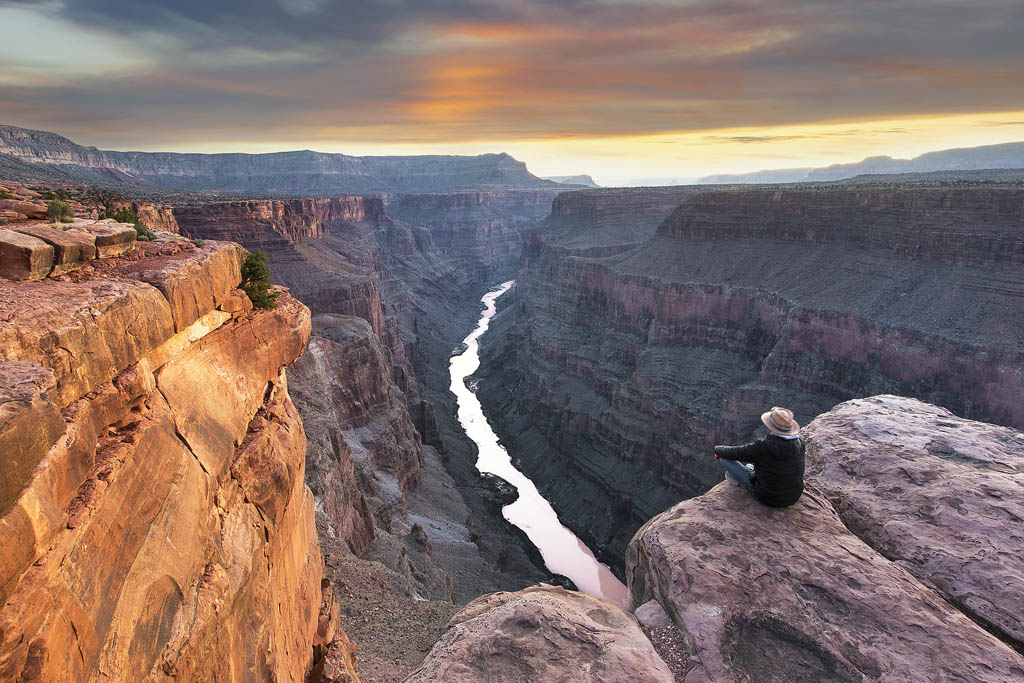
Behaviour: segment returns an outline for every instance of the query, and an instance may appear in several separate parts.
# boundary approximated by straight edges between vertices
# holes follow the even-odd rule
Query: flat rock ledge
[[[58,276],[77,270],[97,259],[115,258],[129,253],[136,246],[137,232],[133,226],[108,219],[99,221],[87,219],[75,218],[72,223],[57,226],[43,222],[21,222],[0,228],[0,278],[17,281],[36,280]],[[157,239],[172,239],[170,233],[157,232]]]
[[[806,430],[809,456],[808,476],[830,501],[846,526],[884,556],[894,561],[1018,651],[1024,653],[1024,432],[956,417],[947,410],[914,399],[885,395],[843,403],[814,421]]]
[[[548,585],[537,585],[520,591],[494,593],[475,599],[452,618],[448,630],[435,645],[421,666],[406,679],[406,683],[460,682],[521,683],[525,681],[551,683],[672,683],[672,675],[632,616],[616,606],[588,595]]]
[[[802,500],[789,509],[763,508],[744,491],[726,482],[653,518],[635,534],[627,553],[627,577],[634,608],[655,599],[664,607],[686,642],[690,658],[686,681],[999,681],[1024,680],[1024,657],[1014,649],[1021,622],[1019,578],[1021,550],[1022,434],[1007,429],[960,419],[926,404],[890,396],[843,403],[807,427],[809,484]]]

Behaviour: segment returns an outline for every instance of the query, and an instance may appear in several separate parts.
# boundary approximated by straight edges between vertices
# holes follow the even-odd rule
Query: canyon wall
[[[348,197],[207,202],[174,207],[183,234],[197,240],[230,239],[266,252],[273,281],[288,286],[294,296],[313,309],[313,333],[307,349],[290,371],[290,389],[308,433],[306,480],[315,497],[319,532],[332,582],[347,586],[377,575],[383,583],[369,586],[371,596],[387,585],[378,600],[349,601],[342,619],[349,634],[361,644],[360,669],[389,679],[416,666],[454,610],[452,600],[462,603],[486,591],[515,589],[546,576],[499,513],[499,492],[478,477],[473,448],[456,424],[446,364],[452,348],[471,328],[479,311],[476,302],[493,277],[506,277],[520,250],[524,209],[538,214],[551,195],[545,191],[533,197],[517,193],[465,193],[417,196],[407,202],[404,221],[388,213],[402,198]],[[413,633],[379,632],[393,621],[407,625]],[[410,622],[406,615],[430,613],[436,614],[429,623]],[[393,620],[377,610],[404,615]]]
[[[208,242],[200,248],[166,233],[121,257],[98,260],[66,275],[37,282],[0,282],[0,386],[0,451],[14,463],[5,462],[0,517],[0,678],[7,680],[304,680],[317,652],[324,653],[334,636],[331,588],[322,584],[323,564],[314,525],[313,497],[304,483],[306,441],[302,423],[288,393],[285,368],[301,355],[310,332],[309,309],[284,292],[274,310],[254,310],[238,286],[243,252],[235,243]],[[350,653],[335,653],[350,664],[341,674],[353,676]]]
[[[558,183],[540,179],[529,172],[525,164],[504,153],[473,156],[393,156],[361,157],[304,150],[262,154],[194,154],[106,151],[79,145],[58,134],[0,125],[0,153],[15,163],[0,165],[0,169],[9,165],[12,176],[37,181],[52,181],[56,170],[59,181],[106,185],[128,185],[180,191],[216,191],[302,195],[325,195],[343,193],[396,192],[441,192],[465,189],[558,188]]]
[[[700,494],[722,478],[709,454],[712,444],[741,441],[753,435],[761,411],[777,403],[793,408],[802,422],[846,399],[886,392],[922,398],[964,416],[1017,427],[1024,426],[1019,369],[1024,363],[1024,280],[1020,275],[1024,194],[1020,189],[978,186],[973,188],[873,188],[724,191],[687,198],[641,246],[623,251],[621,236],[635,231],[627,216],[596,224],[585,218],[567,221],[554,215],[529,236],[515,297],[491,324],[496,333],[485,340],[481,395],[498,432],[554,504],[562,519],[616,564],[635,527],[680,499]],[[643,203],[643,191],[637,190],[629,200]]]
[[[552,201],[559,191],[546,191],[467,192],[438,194],[405,194],[387,198],[387,211],[390,216],[403,222],[427,229],[437,251],[469,281],[480,284],[494,284],[513,277],[516,271],[525,231],[550,213]]]

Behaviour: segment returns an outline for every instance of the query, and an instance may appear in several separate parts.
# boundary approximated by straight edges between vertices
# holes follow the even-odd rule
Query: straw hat
[[[799,434],[800,426],[794,419],[792,411],[781,407],[773,407],[770,411],[766,412],[761,415],[761,420],[770,431],[781,436],[795,436]]]

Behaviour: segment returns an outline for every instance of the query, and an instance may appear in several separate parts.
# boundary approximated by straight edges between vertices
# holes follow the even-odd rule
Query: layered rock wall
[[[473,450],[444,401],[449,400],[447,362],[452,346],[470,330],[477,314],[476,302],[492,277],[518,257],[519,210],[539,211],[538,200],[518,193],[459,193],[453,196],[429,195],[423,199],[430,210],[406,221],[389,216],[381,199],[358,197],[206,203],[175,208],[183,233],[195,239],[231,237],[251,249],[265,249],[273,280],[289,287],[314,313],[313,333],[306,352],[290,371],[290,389],[307,427],[307,482],[315,495],[319,535],[328,560],[328,577],[346,591],[376,576],[367,594],[346,605],[342,618],[353,637],[362,644],[360,659],[369,676],[391,676],[416,666],[430,644],[426,636],[443,623],[409,621],[410,612],[425,620],[432,613],[450,614],[453,599],[464,601],[491,590],[516,588],[544,577],[499,513],[492,490],[481,482],[473,464]]]
[[[289,398],[284,368],[301,354],[311,329],[308,309],[284,293],[276,309],[254,311],[237,286],[242,253],[237,245],[217,241],[197,249],[184,240],[137,250],[129,257],[100,262],[93,271],[35,283],[0,283],[2,399],[0,437],[5,460],[0,519],[0,677],[6,680],[303,680],[330,625],[322,624],[322,562],[314,525],[312,497],[303,480],[306,442],[300,418]]]
[[[485,284],[495,284],[513,276],[520,256],[525,231],[548,214],[557,191],[531,191],[473,192],[434,194],[403,194],[388,199],[387,208],[389,215],[405,223],[426,229],[435,248],[458,269],[467,280]]]
[[[549,218],[554,246],[548,246],[544,229],[531,237],[512,308],[491,323],[497,334],[485,343],[482,396],[503,437],[550,496],[563,519],[616,560],[634,528],[681,497],[699,494],[722,477],[708,455],[713,444],[748,439],[759,424],[758,413],[774,404],[787,404],[804,421],[845,399],[885,392],[920,397],[967,417],[1020,427],[1024,422],[1018,397],[1024,386],[1017,370],[1024,361],[1024,282],[1019,273],[1021,190],[980,187],[959,189],[912,188],[795,190],[709,193],[688,198],[642,246],[604,258],[585,255],[615,242],[605,236],[615,228],[599,226],[590,248],[590,223],[581,219],[568,237],[566,221]],[[622,221],[617,233],[629,233],[629,223]]]

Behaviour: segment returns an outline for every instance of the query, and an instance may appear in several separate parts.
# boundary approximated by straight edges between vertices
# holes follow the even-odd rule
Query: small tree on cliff
[[[242,280],[241,286],[255,307],[271,309],[275,307],[278,293],[270,291],[270,274],[266,264],[266,255],[261,249],[248,254],[241,268]]]

